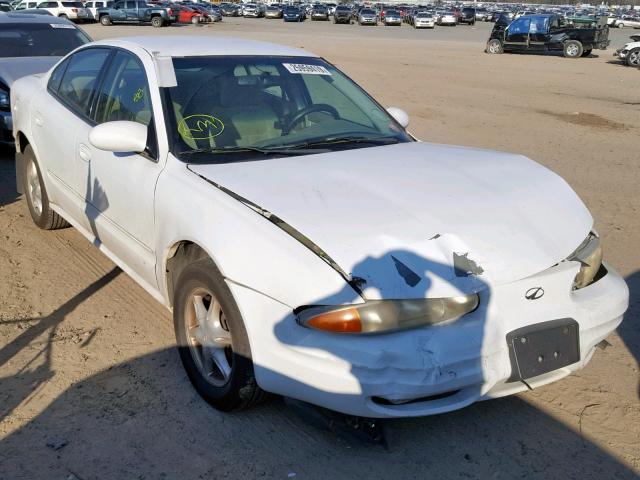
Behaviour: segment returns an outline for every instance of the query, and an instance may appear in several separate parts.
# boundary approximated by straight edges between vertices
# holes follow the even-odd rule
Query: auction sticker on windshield
[[[331,76],[332,75],[325,67],[316,65],[303,64],[299,64],[283,63],[283,65],[290,73],[297,74],[327,75]]]

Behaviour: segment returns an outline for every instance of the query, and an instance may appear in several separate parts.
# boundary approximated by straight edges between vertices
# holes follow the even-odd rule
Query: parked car
[[[313,6],[311,13],[311,20],[314,21],[318,20],[329,21],[329,12],[326,6],[319,4]]]
[[[50,0],[39,3],[37,7],[39,9],[44,9],[50,12],[54,16],[68,19],[74,21],[86,21],[90,19],[89,13],[85,8],[82,2],[76,1],[68,1]]]
[[[107,7],[98,8],[96,12],[99,21],[103,26],[107,26],[117,23],[131,23],[140,24],[149,23],[155,27],[161,27],[170,25],[176,18],[171,14],[169,9],[161,6],[148,6],[146,2],[138,0],[120,0]]]
[[[340,23],[351,24],[352,22],[352,10],[350,7],[343,5],[337,5],[333,14],[333,18],[334,24]]]
[[[476,8],[475,11],[475,20],[477,21],[481,21],[485,22],[489,21],[491,13],[485,8]]]
[[[263,4],[247,3],[242,6],[242,16],[246,18],[260,18],[265,16],[265,9]]]
[[[71,53],[46,75],[17,79],[12,96],[18,184],[35,225],[45,230],[70,224],[172,312],[178,352],[191,383],[203,398],[221,411],[239,410],[257,403],[265,390],[361,417],[397,417],[436,414],[458,409],[480,400],[518,393],[556,381],[586,366],[600,343],[618,327],[629,304],[629,291],[622,276],[602,260],[602,241],[594,231],[592,214],[564,180],[546,168],[520,155],[419,142],[406,132],[408,115],[395,107],[385,110],[336,67],[304,50],[251,41],[208,37],[143,36],[99,41]],[[393,243],[389,242],[389,225],[393,225]]]
[[[435,18],[432,14],[421,12],[423,13],[418,13],[415,17],[413,21],[413,25],[415,29],[422,28],[427,28],[434,29],[436,24]]]
[[[107,8],[112,7],[113,1],[103,0],[99,0],[93,1],[93,0],[85,3],[85,7],[87,11],[88,17],[89,20],[98,21],[97,10],[99,8]]]
[[[617,28],[626,28],[624,27],[640,28],[640,17],[632,16],[624,16],[621,18],[616,20],[614,26]]]
[[[283,10],[282,6],[273,4],[271,5],[266,6],[265,13],[265,18],[275,18],[279,19],[282,18],[283,14]]]
[[[465,7],[460,11],[460,15],[458,17],[458,23],[462,23],[471,25],[475,25],[476,17],[476,9],[471,7]]]
[[[0,145],[13,145],[14,141],[12,133],[12,116],[10,106],[11,89],[14,82],[23,76],[46,72],[65,55],[71,51],[91,41],[88,35],[68,20],[47,15],[36,15],[27,13],[23,10],[19,12],[0,12]]]
[[[231,3],[221,3],[220,5],[220,9],[223,16],[230,16],[234,17],[241,16],[241,6],[237,4]]]
[[[199,9],[188,6],[176,4],[172,4],[171,9],[172,13],[175,17],[175,22],[184,24],[187,23],[194,24],[205,23],[209,18],[207,13],[202,11]]]
[[[396,10],[389,9],[385,11],[384,22],[384,26],[401,26],[402,22],[402,17],[400,16],[400,12]]]
[[[450,11],[446,11],[441,14],[438,18],[437,24],[443,26],[456,26],[458,22],[458,19],[454,12]]]
[[[628,66],[640,67],[640,35],[634,35],[630,37],[632,41],[627,43],[621,48],[614,52],[614,56],[618,57],[622,61]]]
[[[1,0],[0,3],[0,12],[7,12],[12,11],[12,8],[10,2],[7,0]]]
[[[30,0],[23,0],[13,6],[14,10],[17,11],[29,9],[36,9],[38,5],[42,1],[34,0],[36,1]]]
[[[486,53],[496,54],[507,52],[529,51],[542,53],[556,51],[563,52],[564,56],[570,58],[587,57],[593,49],[606,49],[609,44],[608,36],[609,30],[604,17],[600,18],[602,23],[594,27],[581,26],[577,27],[569,24],[561,16],[554,14],[544,15],[525,15],[512,22],[502,16],[495,24],[486,47]]]
[[[305,11],[295,6],[288,5],[283,8],[283,18],[284,22],[301,22],[305,20],[306,16]]]
[[[219,6],[215,4],[205,3],[201,3],[196,5],[202,9],[208,16],[209,21],[214,22],[218,22],[222,21],[222,14]]]
[[[375,10],[367,8],[360,9],[358,16],[358,24],[362,26],[363,25],[377,25],[377,14]]]

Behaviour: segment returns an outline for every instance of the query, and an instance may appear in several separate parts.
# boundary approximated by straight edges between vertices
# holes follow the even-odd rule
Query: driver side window
[[[508,29],[508,33],[511,37],[511,35],[524,34],[528,34],[530,29],[530,25],[531,19],[529,18],[520,18],[509,25]]]

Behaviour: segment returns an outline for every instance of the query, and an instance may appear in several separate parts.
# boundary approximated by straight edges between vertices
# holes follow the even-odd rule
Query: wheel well
[[[21,132],[18,132],[17,142],[17,146],[20,153],[24,153],[24,151],[26,147],[30,143],[25,135],[20,131]]]
[[[188,265],[204,258],[210,258],[207,252],[197,244],[187,240],[178,242],[170,248],[166,262],[165,273],[165,278],[169,304],[173,307],[173,296],[176,282],[184,268]]]

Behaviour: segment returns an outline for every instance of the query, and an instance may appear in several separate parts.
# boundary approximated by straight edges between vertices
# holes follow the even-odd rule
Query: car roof
[[[0,12],[0,24],[33,23],[58,24],[75,25],[68,20],[54,16],[46,15],[12,12]]]
[[[208,56],[231,56],[244,55],[267,56],[284,56],[317,57],[317,55],[304,50],[271,43],[230,37],[218,37],[199,35],[150,35],[148,36],[113,38],[94,42],[93,45],[107,45],[118,46],[126,49],[132,46],[138,46],[155,55],[175,57]]]

